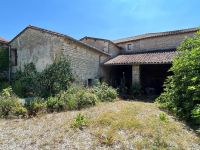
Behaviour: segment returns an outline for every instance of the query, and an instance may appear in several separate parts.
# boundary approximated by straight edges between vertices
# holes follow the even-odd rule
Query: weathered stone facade
[[[79,40],[81,41],[88,44],[93,46],[97,48],[102,50],[102,51],[110,54],[112,58],[113,57],[114,57],[118,55],[121,51],[119,47],[111,41],[110,40],[95,38],[89,37],[85,37]]]
[[[32,28],[28,28],[13,40],[11,42],[11,47],[17,49],[17,55],[18,59],[17,66],[12,66],[12,71],[15,72],[16,70],[23,69],[24,65],[31,62],[35,64],[37,70],[42,71],[47,65],[52,64],[58,57],[58,60],[61,56],[68,57],[71,61],[71,65],[74,73],[77,77],[78,80],[85,82],[89,79],[93,79],[103,77],[103,76],[100,64],[108,58],[108,55],[102,53],[84,45],[64,36],[61,36],[47,32],[45,32]]]
[[[16,66],[12,66],[12,70],[13,74],[17,70],[23,69],[24,65],[31,62],[35,64],[37,70],[41,71],[48,65],[53,63],[56,59],[60,59],[60,57],[68,57],[71,61],[71,65],[74,73],[77,77],[76,79],[87,84],[90,80],[95,79],[104,78],[108,82],[113,76],[117,76],[116,79],[120,80],[122,72],[127,75],[129,85],[134,84],[140,84],[141,74],[141,69],[150,71],[143,65],[149,65],[153,66],[155,64],[162,65],[166,63],[171,64],[171,56],[176,54],[175,50],[186,37],[190,37],[194,35],[197,30],[196,28],[181,30],[165,32],[155,33],[146,34],[128,38],[122,39],[116,41],[112,41],[105,39],[96,38],[92,37],[85,37],[79,40],[79,41],[68,36],[58,33],[36,27],[30,26],[25,29],[19,34],[9,43],[12,49],[17,49],[17,54],[16,58],[12,58],[13,55],[11,53],[11,59],[17,59]],[[104,66],[109,59],[113,60],[114,59],[120,57],[118,61],[109,66]],[[161,73],[166,73],[166,68],[162,72],[162,67],[158,67]],[[116,71],[116,67],[120,71],[114,74],[113,67]],[[134,55],[134,57],[121,57],[122,55],[126,56],[130,56]],[[127,63],[120,64],[119,60]],[[166,53],[169,50],[174,52]],[[153,61],[147,61],[146,59],[149,59]],[[144,55],[136,55],[138,54],[146,54]],[[144,63],[146,62],[154,62],[152,63]],[[149,53],[155,53],[151,55]],[[146,60],[143,63],[142,60]],[[165,55],[162,54],[164,51]],[[115,65],[115,68],[112,66]],[[156,79],[159,77],[155,77]]]
[[[187,33],[179,34],[163,36],[147,38],[130,41],[125,42],[121,43],[115,43],[120,47],[121,47],[124,53],[140,52],[143,51],[158,50],[175,49],[179,46],[181,42],[183,42],[186,37],[190,37],[194,35],[194,32],[191,32]],[[128,48],[128,44],[130,48],[129,50]]]

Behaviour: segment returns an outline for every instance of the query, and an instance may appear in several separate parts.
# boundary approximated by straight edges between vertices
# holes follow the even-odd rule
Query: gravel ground
[[[93,149],[101,150],[112,149],[138,149],[134,146],[133,142],[139,138],[140,139],[142,135],[131,133],[122,130],[118,133],[125,138],[123,142],[117,141],[111,146],[102,145],[98,140],[95,135],[96,128],[91,125],[82,130],[69,128],[74,117],[79,113],[85,114],[88,118],[93,119],[97,118],[100,115],[105,112],[116,112],[121,110],[121,109],[131,105],[134,109],[139,109],[140,111],[137,117],[144,118],[150,114],[157,114],[161,112],[155,105],[151,103],[133,102],[122,101],[118,101],[113,103],[102,103],[94,107],[86,109],[79,111],[73,111],[58,113],[49,114],[45,114],[39,117],[28,119],[14,119],[10,120],[0,119],[0,150],[20,150],[25,149],[29,150],[46,149],[57,149],[61,150],[72,149],[78,150]],[[180,125],[181,130],[180,135],[175,135],[179,138],[185,142],[182,144],[187,145],[185,149],[189,149],[200,150],[200,141],[198,136],[196,135],[183,124],[176,121],[171,117],[170,119]],[[178,150],[178,143],[174,143],[176,145]],[[172,139],[171,143],[174,144]],[[184,139],[187,137],[189,139]]]

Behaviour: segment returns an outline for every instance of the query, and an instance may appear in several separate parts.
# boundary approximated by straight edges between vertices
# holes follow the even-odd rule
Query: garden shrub
[[[67,90],[68,86],[74,81],[74,78],[71,67],[69,59],[62,58],[61,57],[59,61],[56,61],[52,64],[48,66],[41,72],[40,77],[40,83],[42,87],[42,92],[43,90],[44,95],[41,96],[44,96],[55,95],[59,93],[60,91],[65,90],[63,91]]]
[[[49,97],[47,100],[47,108],[49,112],[54,112],[54,111],[58,112],[66,110],[66,105],[65,101],[57,96],[53,97]]]
[[[98,100],[97,96],[89,91],[89,90],[83,87],[79,86],[70,86],[67,91],[61,91],[60,93],[53,97],[49,97],[47,100],[47,108],[49,112],[53,112],[56,111],[56,112],[69,110],[75,110],[84,108],[96,105],[96,103]]]
[[[34,99],[27,101],[26,100],[25,107],[27,108],[28,112],[28,116],[36,116],[38,115],[46,112],[46,101],[45,103],[44,99],[38,98],[34,98]]]
[[[67,89],[71,82],[73,82],[74,78],[73,79],[72,69],[71,69],[69,60],[62,58],[58,61],[56,61],[52,64],[48,66],[41,72],[37,72],[37,71],[34,64],[32,63],[26,64],[23,71],[21,70],[17,71],[15,75],[15,79],[13,84],[13,88],[17,95],[23,97],[47,97],[58,94],[59,92],[63,90],[67,90]]]
[[[10,85],[8,82],[4,81],[1,82],[0,80],[0,91],[2,91],[2,90],[7,88],[11,86]]]
[[[164,91],[156,101],[159,103],[162,108],[165,108],[172,112],[180,118],[184,119],[188,121],[192,119],[196,120],[198,122],[197,120],[199,119],[198,114],[198,110],[200,102],[200,47],[200,32],[198,32],[194,37],[186,39],[181,45],[178,49],[179,55],[179,56],[174,59],[173,62],[172,68],[170,69],[174,74],[166,80],[165,85],[164,83],[165,88]]]
[[[5,89],[4,89],[0,96],[0,117],[17,116],[21,115],[24,116],[25,116],[27,112],[26,108],[24,108],[22,104],[19,100],[13,93],[11,88],[10,87]]]
[[[200,124],[200,104],[196,105],[192,111],[192,117],[195,123],[196,124]]]
[[[97,96],[95,94],[91,93],[87,90],[81,90],[83,91],[79,91],[77,94],[77,101],[78,109],[85,108],[96,105],[96,103],[98,100]]]
[[[19,96],[24,97],[28,97],[39,96],[38,93],[40,90],[38,88],[39,85],[38,80],[39,74],[36,69],[34,64],[33,63],[29,63],[29,64],[24,65],[24,71],[18,70],[15,75],[15,79],[13,85],[13,89],[15,93]]]
[[[99,84],[92,89],[93,93],[97,96],[99,100],[104,102],[105,101],[114,101],[116,99],[117,95],[117,90],[109,86],[105,83],[97,83]]]
[[[74,94],[68,94],[67,97],[66,106],[67,104],[66,108],[67,106],[67,110],[74,110],[78,109],[78,103],[77,99],[78,99],[76,95]]]

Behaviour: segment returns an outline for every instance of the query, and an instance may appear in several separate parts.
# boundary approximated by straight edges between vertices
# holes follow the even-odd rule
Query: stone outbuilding
[[[31,62],[35,64],[37,71],[42,71],[48,65],[53,63],[57,59],[61,57],[66,57],[70,59],[73,72],[76,76],[76,80],[87,84],[92,81],[90,80],[102,78],[104,75],[100,64],[104,62],[109,59],[110,55],[102,50],[93,46],[80,41],[66,35],[55,32],[37,27],[33,26],[29,26],[26,28],[14,38],[10,42],[12,49],[17,51],[17,56],[16,54],[15,59],[17,59],[17,63],[12,66],[12,71],[13,73],[17,71],[23,69],[24,65]]]
[[[194,28],[181,30],[172,31],[155,33],[150,33],[112,41],[111,40],[93,37],[85,37],[79,40],[77,40],[69,36],[59,33],[33,26],[28,26],[9,42],[11,49],[11,58],[13,65],[11,69],[13,73],[17,70],[22,69],[25,64],[32,62],[35,64],[37,70],[41,71],[48,65],[53,63],[57,59],[64,56],[70,58],[73,71],[78,80],[86,84],[86,85],[91,84],[94,79],[102,79],[115,87],[119,87],[123,78],[125,81],[125,85],[129,88],[133,85],[141,85],[145,92],[152,89],[159,93],[162,89],[163,83],[167,76],[172,73],[168,71],[171,66],[173,58],[177,55],[176,49],[186,37],[191,37],[197,32],[198,28]]]

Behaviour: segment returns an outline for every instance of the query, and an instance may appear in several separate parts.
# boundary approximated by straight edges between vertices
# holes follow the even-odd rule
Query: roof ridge
[[[78,41],[80,41],[86,38],[93,39],[106,41],[111,43],[117,46],[114,42],[108,39],[102,38],[92,37],[90,36],[86,36],[82,38]]]
[[[110,55],[108,53],[104,52],[101,50],[93,46],[87,44],[78,40],[77,40],[74,38],[70,36],[57,32],[46,29],[31,25],[29,25],[23,30],[8,43],[10,43],[23,33],[25,31],[29,28],[36,30],[43,31],[43,32],[47,32],[47,33],[59,36],[70,39],[71,40],[81,44],[88,47],[93,49],[97,51],[106,55]]]
[[[200,29],[200,27],[196,27],[192,28],[188,28],[184,29],[172,30],[167,31],[159,32],[146,33],[138,35],[132,36],[126,38],[116,39],[118,40],[113,40],[113,42],[117,44],[120,43],[126,42],[129,41],[140,40],[142,39],[154,37],[165,36],[173,34],[183,33],[192,32],[196,31]]]

